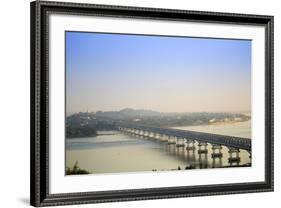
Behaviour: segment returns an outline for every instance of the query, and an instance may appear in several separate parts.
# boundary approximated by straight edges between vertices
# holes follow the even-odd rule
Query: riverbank
[[[65,139],[70,139],[85,138],[93,138],[99,136],[112,135],[116,135],[120,133],[117,131],[113,131],[113,130],[111,131],[104,131],[98,132],[94,135],[89,136],[87,135],[79,137],[68,137]]]

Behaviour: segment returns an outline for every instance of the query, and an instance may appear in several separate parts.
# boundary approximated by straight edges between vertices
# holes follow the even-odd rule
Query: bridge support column
[[[168,145],[171,145],[176,144],[176,140],[174,136],[169,136],[168,139]]]
[[[136,134],[138,137],[142,137],[141,130],[137,129],[136,130]]]
[[[143,136],[146,137],[148,136],[148,132],[147,131],[143,131]]]
[[[146,137],[149,138],[150,138],[150,132],[148,131],[146,131]]]
[[[218,167],[222,167],[222,159],[223,155],[221,151],[222,149],[222,145],[214,144],[212,144],[212,155],[211,153],[212,161],[212,166],[213,168]],[[218,162],[217,160],[218,158]]]
[[[155,133],[154,138],[156,141],[161,141],[161,134],[159,133]]]
[[[155,139],[158,140],[159,140],[161,136],[160,135],[159,133],[155,133]]]
[[[186,142],[187,145],[186,148],[187,151],[194,151],[196,149],[194,143],[195,145],[195,141],[193,140],[187,139]]]
[[[231,166],[234,165],[239,165],[240,161],[239,152],[241,151],[237,148],[235,148],[229,147],[229,152],[228,150],[229,156],[228,161]]]
[[[136,133],[135,129],[132,129],[131,132],[132,135],[135,135]]]
[[[185,145],[184,138],[178,137],[177,136],[176,147],[180,148],[178,147],[184,147]]]
[[[187,157],[190,162],[191,160],[194,165],[196,161],[195,152],[196,148],[195,145],[195,141],[191,140],[187,140],[186,145],[187,143],[186,149],[187,153]]]
[[[195,151],[196,147],[195,146],[195,141],[190,139],[187,139],[186,142],[186,149],[188,152],[191,151]]]
[[[222,158],[223,155],[221,151],[222,150],[222,146],[217,144],[213,144],[212,147],[212,151],[213,151],[211,155],[212,158]]]
[[[207,154],[208,153],[208,149],[207,148],[208,144],[205,142],[199,142],[198,145],[199,149],[198,150],[198,154]]]
[[[212,166],[213,168],[218,167],[222,167],[222,157],[212,157]]]
[[[208,150],[207,148],[208,144],[207,142],[199,142],[198,145],[199,150],[198,148],[199,162],[200,169],[201,168],[207,168],[208,166],[208,160],[207,156]]]
[[[164,141],[163,142],[167,140],[166,137],[166,135],[164,134],[160,134],[160,141]]]

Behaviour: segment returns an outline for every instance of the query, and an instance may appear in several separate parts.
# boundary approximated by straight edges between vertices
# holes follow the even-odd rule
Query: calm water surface
[[[233,165],[237,165],[237,163],[231,164],[228,161],[229,155],[227,147],[222,148],[223,157],[214,159],[211,157],[212,149],[210,144],[207,146],[208,152],[207,154],[198,154],[198,148],[197,143],[195,143],[196,151],[188,151],[183,147],[177,147],[174,145],[168,145],[167,142],[160,141],[118,132],[105,132],[108,133],[115,133],[112,135],[100,135],[95,137],[66,139],[66,167],[72,167],[78,160],[79,167],[87,170],[93,173],[136,172],[136,171],[169,170],[192,168],[204,168],[227,167]],[[174,128],[189,130],[220,134],[246,137],[250,138],[250,121],[238,123],[207,126],[179,127]],[[249,153],[243,150],[239,154],[241,161],[238,165],[244,165],[250,163]]]

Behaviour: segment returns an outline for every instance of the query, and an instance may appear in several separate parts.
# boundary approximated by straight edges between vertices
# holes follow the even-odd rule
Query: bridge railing
[[[251,139],[241,137],[237,137],[224,135],[212,134],[210,133],[200,132],[185,130],[174,129],[170,128],[154,127],[144,125],[127,123],[123,122],[121,122],[117,123],[118,126],[124,128],[130,128],[136,130],[148,131],[149,132],[168,135],[169,136],[173,136],[181,138],[186,138],[195,140],[201,142],[207,142],[209,143],[222,145],[235,148],[244,149],[248,151],[251,151]]]

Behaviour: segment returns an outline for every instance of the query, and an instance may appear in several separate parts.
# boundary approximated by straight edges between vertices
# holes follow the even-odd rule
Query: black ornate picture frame
[[[168,198],[228,194],[262,192],[273,191],[273,124],[273,117],[274,113],[273,102],[273,16],[208,12],[148,8],[117,6],[70,3],[39,1],[31,2],[31,32],[31,60],[31,144],[30,160],[31,164],[30,185],[30,203],[34,206],[40,206],[71,205],[76,204],[109,202],[139,200]],[[264,123],[265,127],[264,143],[265,145],[265,180],[261,181],[241,183],[230,183],[213,185],[209,184],[190,186],[163,187],[107,191],[90,191],[70,193],[50,193],[49,155],[50,151],[49,140],[49,115],[50,111],[49,92],[50,88],[49,69],[49,16],[56,13],[63,15],[100,16],[115,18],[144,19],[149,20],[167,20],[175,22],[182,22],[209,23],[252,26],[263,26],[265,29],[265,43],[264,47],[265,67],[264,76],[265,82],[265,110],[264,108],[265,119]]]

